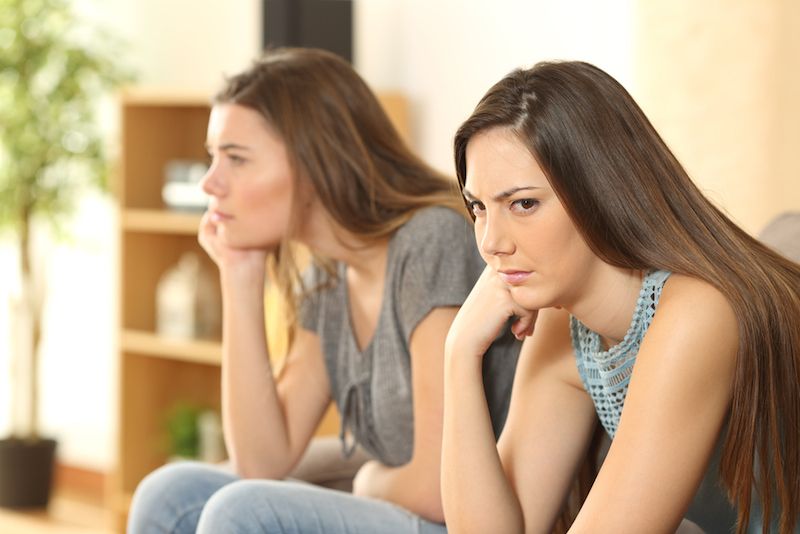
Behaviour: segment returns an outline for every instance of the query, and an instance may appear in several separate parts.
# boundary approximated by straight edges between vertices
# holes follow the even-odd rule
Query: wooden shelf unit
[[[109,507],[114,513],[118,530],[123,532],[131,495],[143,477],[166,461],[168,456],[166,418],[170,410],[180,403],[220,410],[220,377],[221,339],[176,340],[162,337],[156,334],[156,287],[163,274],[176,264],[183,252],[195,252],[207,268],[217,270],[196,241],[201,213],[167,211],[161,196],[165,163],[178,159],[205,161],[204,143],[210,107],[202,97],[137,91],[123,94],[121,98],[121,160],[116,192],[120,207],[119,242],[119,281],[120,327],[118,336],[119,358],[119,419],[117,465],[109,493]]]
[[[121,166],[116,187],[120,211],[119,236],[119,281],[120,327],[118,335],[119,353],[119,419],[117,467],[109,488],[108,505],[115,515],[117,528],[123,532],[132,494],[142,478],[167,461],[166,413],[179,402],[220,410],[220,373],[221,339],[175,340],[158,336],[155,331],[156,287],[163,274],[177,263],[183,252],[194,251],[210,269],[217,269],[198,244],[196,236],[201,214],[166,210],[161,195],[165,163],[175,159],[206,160],[204,144],[210,107],[205,97],[143,90],[125,92],[121,97]],[[407,103],[401,94],[381,94],[381,101],[403,137],[408,139]],[[317,434],[335,434],[338,430],[338,419],[332,406]],[[273,306],[267,306],[267,313],[275,313]]]
[[[148,356],[166,358],[188,362],[215,365],[220,365],[221,345],[218,341],[173,339],[161,337],[151,332],[126,329],[121,332],[120,344],[123,351]]]
[[[161,210],[131,208],[124,210],[121,214],[121,223],[123,230],[131,232],[146,232],[196,236],[201,218],[199,214],[190,213],[172,212]]]

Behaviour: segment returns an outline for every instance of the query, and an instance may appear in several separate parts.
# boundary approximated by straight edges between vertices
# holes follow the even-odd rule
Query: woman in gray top
[[[493,86],[455,136],[457,177],[475,220],[475,234],[488,267],[455,318],[446,342],[442,487],[450,532],[542,533],[569,529],[570,533],[673,533],[679,528],[698,530],[683,519],[688,516],[709,533],[747,532],[755,501],[763,513],[762,532],[796,533],[800,499],[800,266],[750,237],[702,195],[625,89],[604,71],[583,62],[549,62],[513,72]],[[484,350],[513,315],[517,318],[512,329],[523,341],[507,424],[497,445],[489,428],[479,369]],[[589,477],[585,493],[568,498],[599,420],[612,442],[596,479]],[[712,495],[703,492],[701,482],[716,458],[711,491],[723,496],[723,507],[715,518],[693,504]]]
[[[470,225],[453,182],[425,165],[402,142],[374,95],[346,62],[322,50],[273,50],[246,71],[230,79],[213,103],[206,140],[212,163],[202,187],[212,197],[199,232],[200,242],[219,266],[223,298],[222,406],[225,438],[235,474],[192,463],[164,467],[145,478],[134,496],[129,524],[130,532],[444,532],[439,484],[442,415],[444,339],[454,316],[485,266],[471,237]],[[331,399],[341,411],[343,452],[349,454],[356,442],[374,457],[358,470],[351,494],[283,480],[301,459]],[[509,335],[499,337],[488,351],[484,376],[496,433],[504,420],[519,343]],[[291,329],[288,353],[279,373],[274,375],[265,334],[264,291],[267,278],[280,289]],[[306,246],[315,261],[303,277],[299,273],[295,242]]]

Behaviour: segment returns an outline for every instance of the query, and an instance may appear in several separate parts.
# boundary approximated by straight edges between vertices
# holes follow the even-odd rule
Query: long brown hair
[[[726,294],[738,320],[739,342],[728,424],[720,473],[730,499],[738,509],[737,532],[744,533],[749,520],[753,487],[762,505],[765,534],[769,528],[772,512],[778,509],[780,533],[790,533],[800,513],[800,288],[800,266],[763,245],[743,231],[703,196],[626,90],[606,72],[584,62],[544,62],[529,69],[512,72],[489,90],[455,136],[455,164],[460,187],[466,182],[466,146],[476,133],[498,127],[510,129],[530,149],[584,240],[597,256],[613,266],[632,269],[662,269],[702,279]]]
[[[387,237],[411,218],[417,209],[433,205],[443,205],[464,213],[454,181],[434,170],[411,152],[394,127],[373,92],[346,61],[327,51],[305,48],[279,48],[267,52],[248,69],[230,78],[213,100],[214,104],[231,103],[247,107],[259,113],[284,141],[296,181],[310,184],[321,204],[340,227],[360,237],[367,243]],[[274,256],[273,283],[277,284],[286,306],[290,333],[296,327],[296,299],[298,286],[302,287],[295,247],[289,243],[294,236],[288,234]],[[304,200],[296,194],[292,213],[294,229],[298,227]],[[314,256],[314,260],[334,275],[326,258]]]

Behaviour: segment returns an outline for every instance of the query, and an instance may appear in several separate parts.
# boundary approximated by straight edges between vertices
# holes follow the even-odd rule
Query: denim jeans
[[[345,492],[319,487],[305,482],[262,480],[242,480],[222,468],[194,462],[180,462],[159,468],[144,479],[135,492],[129,516],[128,529],[129,534],[184,533],[217,534],[258,533],[292,534],[397,533],[446,534],[444,525],[429,522],[398,506],[384,501],[354,496]]]

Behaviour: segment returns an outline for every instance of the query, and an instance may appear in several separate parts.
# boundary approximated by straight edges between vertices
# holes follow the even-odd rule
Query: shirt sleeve
[[[399,318],[407,344],[414,330],[421,320],[436,307],[460,306],[465,300],[481,273],[485,265],[478,251],[471,223],[461,215],[447,208],[430,208],[417,213],[400,231],[397,256],[394,261],[400,262],[396,287]]]

